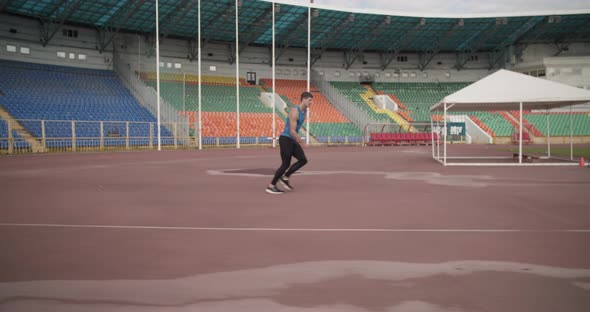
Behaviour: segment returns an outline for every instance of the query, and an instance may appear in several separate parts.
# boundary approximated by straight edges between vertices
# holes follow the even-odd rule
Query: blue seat
[[[38,120],[45,120],[45,138],[56,138],[48,141],[48,146],[71,146],[72,129],[71,120],[76,121],[75,132],[77,138],[89,138],[83,144],[99,144],[99,140],[89,140],[101,136],[99,121],[105,121],[102,135],[106,137],[110,134],[126,135],[126,121],[143,123],[129,123],[129,137],[150,138],[150,127],[148,123],[153,123],[151,136],[157,137],[155,124],[157,120],[148,110],[141,106],[131,93],[118,79],[113,71],[78,68],[0,60],[0,83],[5,93],[3,103],[7,111],[22,123],[25,128],[37,137],[42,137],[42,126]],[[167,128],[161,127],[161,137],[172,137],[173,135]],[[118,145],[125,144],[124,140],[110,140],[110,144]],[[164,144],[173,144],[173,139],[167,139]],[[142,141],[133,140],[134,144],[146,144]],[[27,121],[29,119],[38,121]]]

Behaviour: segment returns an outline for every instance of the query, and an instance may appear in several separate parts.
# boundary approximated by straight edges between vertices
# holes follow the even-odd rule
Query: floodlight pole
[[[235,34],[236,40],[236,46],[235,50],[236,56],[236,90],[237,112],[237,134],[236,132],[237,138],[236,146],[239,150],[240,146],[240,96],[239,89],[240,85],[239,80],[239,41],[238,43],[239,38],[238,17],[238,1],[240,0],[235,0],[235,24],[236,30]]]
[[[276,114],[275,85],[275,12],[276,8],[274,0],[272,3],[272,147],[275,148],[276,146]]]
[[[159,41],[159,17],[158,4],[158,0],[156,0],[155,6],[156,14],[156,31],[155,35],[156,39],[156,59],[157,67],[156,65],[157,93],[157,138],[158,144],[157,150],[160,151],[161,149],[161,131],[160,108],[160,69],[159,71],[160,64]]]
[[[311,52],[310,42],[311,34],[311,6],[312,0],[309,1],[308,10],[308,26],[307,47],[308,47],[307,52],[307,92],[310,92],[310,80],[311,60],[311,56],[310,58]],[[309,107],[306,109],[307,113],[307,117],[306,115],[307,122],[306,141],[306,145],[310,145],[310,109]]]
[[[201,0],[198,0],[198,38],[197,36],[198,42],[198,147],[200,151],[202,148],[202,113],[201,100],[202,96],[201,91],[201,83],[202,77],[201,67],[202,63],[201,48]]]
[[[550,141],[551,137],[550,132],[550,122],[549,113],[549,109],[547,108],[546,120],[547,128],[547,142],[548,154],[548,158],[552,157],[551,156],[551,152]]]
[[[570,105],[570,142],[570,160],[573,160],[573,126],[572,109],[572,105]]]
[[[520,111],[519,122],[519,164],[522,164],[522,139],[523,129],[522,125],[523,119],[523,105],[521,100],[519,107]]]
[[[444,105],[443,124],[443,140],[444,138],[443,145],[444,143],[443,150],[443,164],[446,165],[447,161],[446,162],[447,158],[447,104],[445,101]]]

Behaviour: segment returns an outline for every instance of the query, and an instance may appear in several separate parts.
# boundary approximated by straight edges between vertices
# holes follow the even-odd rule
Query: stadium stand
[[[311,85],[311,90],[314,95],[314,103],[310,111],[310,134],[315,137],[318,141],[324,143],[331,142],[360,141],[361,132],[350,120],[334,107],[325,96]],[[290,106],[299,103],[301,93],[307,89],[306,81],[298,80],[275,79],[275,85],[277,93]],[[272,79],[260,79],[261,83],[270,91],[272,90]]]
[[[40,138],[43,134],[42,124],[44,124],[47,147],[57,146],[61,147],[70,145],[72,136],[89,139],[83,143],[94,147],[100,143],[96,138],[101,137],[100,128],[100,121],[105,121],[102,136],[120,136],[126,133],[125,122],[131,122],[129,129],[131,137],[144,137],[149,141],[150,123],[156,122],[156,118],[143,108],[126,88],[121,83],[112,71],[88,69],[0,60],[0,82],[3,86],[2,106],[35,137]],[[107,144],[120,145],[124,144],[122,139],[113,139]],[[162,137],[173,135],[162,127]],[[73,127],[72,121],[77,121]]]
[[[353,82],[330,82],[332,86],[363,110],[370,116],[375,120],[379,122],[388,123],[395,122],[387,113],[377,110],[373,107],[369,106],[366,100],[367,89],[359,83]],[[362,97],[365,95],[365,98]]]
[[[430,121],[429,108],[446,96],[468,85],[470,83],[396,83],[374,83],[373,86],[377,91],[394,97],[397,103],[402,103],[401,107],[406,107],[401,109],[414,121]]]
[[[551,136],[570,136],[570,123],[573,122],[573,135],[577,136],[582,135],[590,135],[590,115],[587,113],[573,113],[571,116],[571,122],[569,113],[550,113],[549,118],[550,132]],[[543,136],[547,136],[547,117],[546,113],[535,113],[531,112],[527,114],[523,114],[523,118],[525,119],[537,129]]]
[[[236,83],[235,78],[218,76],[203,76],[203,81],[201,86],[202,132],[205,144],[235,144],[237,132],[237,110]],[[268,143],[272,134],[272,110],[263,104],[259,99],[260,91],[257,87],[246,83],[242,79],[239,87],[240,109],[240,129],[241,143]],[[160,81],[160,95],[176,109],[188,115],[192,129],[196,124],[198,109],[198,76],[186,74],[186,81],[182,74],[166,74],[162,76],[165,81]],[[150,72],[142,72],[140,76],[146,85],[156,89],[155,73]],[[284,126],[284,120],[277,116],[276,121],[277,134]],[[216,137],[222,138],[217,142]]]

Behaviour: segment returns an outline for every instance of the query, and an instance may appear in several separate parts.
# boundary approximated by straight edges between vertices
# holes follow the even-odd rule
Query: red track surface
[[[265,149],[144,152],[1,157],[0,166],[0,311],[371,311],[587,311],[590,306],[590,194],[590,170],[578,167],[445,167],[431,159],[429,147],[307,148],[310,163],[291,179],[296,190],[279,196],[263,192],[279,162],[278,150]]]

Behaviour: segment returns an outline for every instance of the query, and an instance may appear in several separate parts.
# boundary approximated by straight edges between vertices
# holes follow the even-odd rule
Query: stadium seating
[[[191,85],[197,85],[199,80],[198,75],[192,74],[170,73],[162,72],[164,73],[160,73],[160,82],[171,82],[183,84],[181,83],[185,82]],[[235,77],[219,76],[206,75],[202,75],[202,84],[211,85],[234,86],[236,85]],[[156,81],[156,72],[141,72],[140,75],[141,80],[146,81]],[[240,78],[240,86],[249,86],[249,84],[242,78]]]
[[[203,137],[236,137],[237,133],[237,114],[234,112],[202,112],[202,125]],[[272,137],[272,113],[247,113],[240,113],[240,137]],[[275,119],[277,135],[284,127],[284,120],[275,114]],[[189,117],[189,122],[194,125],[198,118],[198,112],[186,112]]]
[[[585,136],[590,135],[590,115],[587,113],[573,113],[571,116],[571,122],[569,113],[551,113],[549,116],[550,136],[569,136],[571,132],[570,129],[571,128],[570,123],[573,122],[573,135],[583,135]],[[544,113],[533,113],[531,112],[523,116],[529,123],[535,126],[542,135],[547,135],[547,115]]]
[[[217,112],[237,112],[236,86],[222,85],[211,85],[203,84],[201,88],[202,95],[201,100],[201,107],[202,111]],[[182,83],[174,82],[160,82],[160,93],[162,97],[176,109],[179,111],[198,111],[198,85],[188,85],[184,86],[184,92]],[[240,86],[240,112],[254,112],[267,113],[271,110],[259,100],[260,91],[257,87],[244,86]],[[156,89],[156,82],[152,81],[146,81],[145,84]]]
[[[42,137],[41,119],[45,121],[45,138],[54,138],[47,142],[49,148],[53,143],[63,147],[71,144],[72,130],[72,121],[77,121],[75,126],[76,138],[100,138],[100,121],[111,122],[110,130],[104,129],[104,136],[115,127],[122,133],[127,121],[132,122],[129,135],[149,137],[149,122],[156,122],[156,118],[140,105],[130,92],[125,88],[112,71],[75,68],[0,60],[0,83],[5,94],[2,98],[2,103],[6,110],[26,128],[36,138]],[[162,136],[173,136],[170,132],[162,127]],[[92,145],[99,144],[97,140],[89,140],[85,143]]]
[[[348,142],[360,141],[361,131],[347,118],[331,104],[327,98],[311,85],[311,90],[314,97],[313,105],[310,110],[310,134],[320,142],[324,143],[329,142],[344,142],[348,139]],[[298,80],[276,79],[275,82],[276,91],[289,106],[299,103],[301,93],[307,90],[307,82],[303,80]],[[261,83],[265,86],[267,90],[272,90],[272,79],[261,79]]]
[[[432,140],[437,141],[438,137],[437,133],[371,133],[369,141],[365,144],[374,146],[376,145],[380,146],[391,145],[428,145],[432,144]]]
[[[535,126],[528,122],[525,115],[531,112],[529,111],[523,111],[523,126],[526,130],[530,132],[535,136],[543,136],[543,135]],[[509,111],[511,112],[506,112],[503,114],[508,121],[516,128],[518,128],[519,124],[518,122],[515,122],[520,119],[520,112],[518,111]],[[514,119],[511,118],[512,115]]]
[[[1,118],[0,119],[0,149],[7,149],[8,147],[8,140],[9,134],[8,129],[7,122]]]
[[[491,130],[491,133],[487,132],[493,136],[511,136],[513,132],[513,127],[511,123],[499,112],[466,112],[466,114],[472,117],[477,117],[477,119],[483,123],[487,128]]]
[[[427,121],[430,119],[429,110],[431,106],[437,103],[446,96],[455,92],[469,85],[469,82],[456,82],[448,83],[375,83],[374,88],[385,94],[389,94],[396,97],[400,102],[407,107],[406,113],[414,120]],[[506,112],[496,112],[479,111],[475,112],[449,113],[457,115],[459,114],[468,116],[485,131],[494,136],[511,136],[514,128],[509,119],[503,115]]]
[[[378,112],[371,108],[361,96],[363,94],[367,92],[367,89],[358,83],[354,82],[336,82],[332,81],[334,82],[330,82],[333,87],[367,113],[373,119],[379,122],[390,123],[395,121],[389,116],[387,114]]]
[[[201,86],[202,136],[204,144],[236,144],[237,128],[237,103],[235,78],[211,76],[203,76],[203,82]],[[242,82],[239,87],[240,111],[240,131],[241,143],[269,143],[272,137],[272,110],[259,100],[260,88]],[[195,129],[199,106],[198,105],[198,76],[186,75],[187,84],[183,86],[183,76],[179,74],[168,74],[161,76],[165,80],[160,82],[160,95],[176,109],[189,116],[190,127]],[[155,76],[150,73],[142,73],[141,77],[145,79],[144,83],[151,87],[156,88]],[[277,136],[284,126],[284,119],[275,114]]]
[[[391,95],[400,106],[400,108],[414,121],[430,121],[429,110],[431,106],[437,103],[446,96],[468,85],[470,83],[402,83],[398,82],[394,83],[388,83],[382,82],[373,84],[374,89],[381,93]]]
[[[312,122],[327,123],[346,123],[350,122],[347,118],[330,103],[326,97],[314,88],[312,86],[311,90],[314,95],[313,107],[311,109],[311,114],[310,118]],[[287,103],[291,105],[299,103],[301,93],[307,90],[306,81],[300,80],[292,80],[278,79],[274,81],[278,94],[287,98],[288,102]],[[260,79],[261,83],[270,91],[272,87],[272,79]]]

